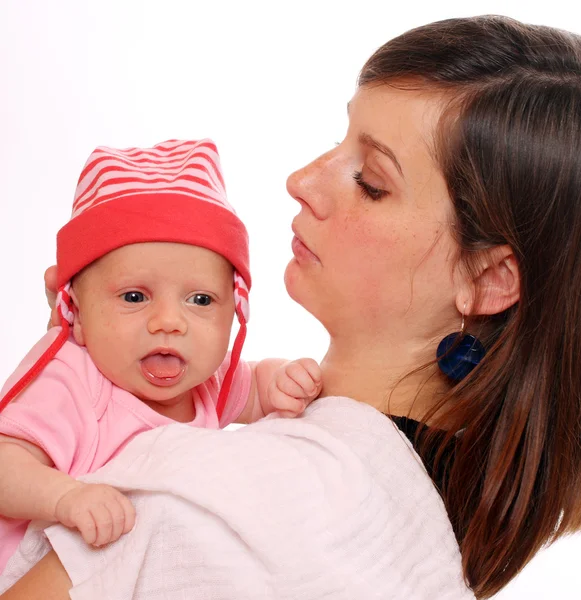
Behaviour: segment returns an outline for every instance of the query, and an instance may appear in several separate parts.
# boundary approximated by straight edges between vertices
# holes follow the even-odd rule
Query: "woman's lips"
[[[140,361],[142,373],[147,380],[154,385],[161,387],[167,387],[175,385],[185,376],[186,364],[184,360],[177,352],[164,350],[155,350],[147,355]]]
[[[318,256],[313,253],[305,244],[297,234],[293,226],[294,236],[291,245],[292,251],[297,261],[302,262],[315,262],[320,263]]]

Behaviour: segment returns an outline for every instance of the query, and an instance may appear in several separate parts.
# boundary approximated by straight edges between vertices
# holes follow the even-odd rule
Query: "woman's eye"
[[[385,196],[389,194],[389,192],[375,187],[366,182],[363,178],[362,171],[357,171],[353,174],[353,178],[357,184],[361,188],[362,194],[374,200],[378,200]]]
[[[123,293],[123,298],[126,302],[131,303],[140,303],[144,301],[145,301],[145,297],[143,293],[141,292],[135,291],[131,291],[124,294]]]
[[[188,301],[193,304],[200,306],[208,306],[212,303],[212,299],[209,295],[205,294],[195,294],[189,298]]]

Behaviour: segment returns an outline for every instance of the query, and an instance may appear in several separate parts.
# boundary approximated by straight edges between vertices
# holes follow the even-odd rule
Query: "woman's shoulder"
[[[405,520],[419,508],[431,518],[430,530],[450,528],[442,501],[420,459],[403,433],[384,415],[371,407],[347,398],[332,397],[316,400],[299,419],[286,419],[271,417],[233,431],[201,429],[178,424],[156,428],[133,439],[116,459],[101,469],[98,479],[127,490],[138,489],[164,493],[183,487],[183,493],[200,496],[223,514],[244,515],[248,506],[261,507],[266,498],[295,512],[297,504],[289,497],[288,490],[295,499],[308,498],[308,502],[297,503],[306,510],[326,510],[328,515],[361,515],[369,498],[381,499],[380,504],[389,508],[390,514]],[[196,482],[195,489],[188,485],[191,480]],[[232,496],[241,499],[236,503],[231,502]]]
[[[439,501],[439,496],[419,457],[406,437],[392,421],[372,407],[345,397],[326,397],[313,402],[300,418],[284,419],[272,415],[255,423],[233,431],[198,429],[178,424],[161,427],[140,435],[131,442],[119,458],[130,467],[128,471],[117,466],[118,461],[104,469],[113,475],[119,471],[127,485],[144,478],[152,482],[152,469],[158,469],[160,474],[171,467],[197,470],[201,464],[230,477],[221,477],[220,485],[238,486],[249,480],[269,482],[272,474],[283,474],[297,486],[309,486],[312,478],[320,479],[321,474],[332,476],[339,467],[343,475],[351,472],[357,482],[365,477],[381,487],[392,488],[397,481],[404,482],[409,490],[412,486],[422,494]],[[157,456],[155,464],[143,458]],[[167,446],[175,449],[170,453],[166,452]],[[193,456],[197,457],[194,463],[189,460]]]
[[[336,598],[384,598],[426,600],[433,598],[461,600],[473,597],[463,583],[460,555],[441,500],[408,440],[384,414],[351,399],[333,397],[318,400],[298,419],[269,418],[234,431],[196,429],[182,425],[165,426],[137,436],[116,458],[86,480],[111,484],[128,491],[140,517],[141,526],[115,544],[116,552],[129,556],[142,555],[134,549],[163,546],[166,558],[188,556],[204,565],[202,570],[175,565],[175,573],[185,589],[199,589],[209,581],[220,581],[221,587],[236,589],[238,598],[269,597]],[[108,579],[91,571],[91,553],[66,528],[51,528],[48,535],[74,580],[93,581],[100,594]],[[136,561],[133,570],[127,562],[127,585],[146,587],[174,570],[172,564],[146,564]],[[248,582],[247,594],[240,591],[241,581]],[[129,544],[133,550],[122,551]]]
[[[408,490],[403,494],[406,498],[412,489],[430,501],[439,508],[443,508],[443,503],[421,458],[416,452],[406,429],[402,429],[397,419],[392,420],[376,409],[368,405],[346,397],[327,397],[318,400],[309,406],[303,418],[290,420],[270,419],[260,422],[260,430],[274,432],[282,436],[295,436],[305,442],[314,441],[325,446],[325,454],[334,454],[335,458],[349,463],[350,458],[356,457],[358,466],[379,485],[389,488],[391,496],[395,498],[397,494],[393,489]],[[401,482],[402,486],[397,488],[397,482]]]

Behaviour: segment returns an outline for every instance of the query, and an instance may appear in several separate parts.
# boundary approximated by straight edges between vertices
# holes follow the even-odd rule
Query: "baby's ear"
[[[70,296],[72,300],[72,309],[74,317],[74,320],[72,328],[73,336],[77,344],[81,346],[85,346],[85,341],[83,332],[82,321],[79,309],[79,304],[78,299],[72,286],[71,285],[69,292]]]

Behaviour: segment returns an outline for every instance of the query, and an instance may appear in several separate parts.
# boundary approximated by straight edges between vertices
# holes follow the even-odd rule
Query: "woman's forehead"
[[[442,95],[430,91],[398,89],[387,85],[361,86],[348,105],[350,129],[360,144],[384,154],[392,161],[408,185],[420,185],[440,170],[435,158],[435,141],[440,119],[445,106]]]
[[[425,90],[416,90],[400,89],[385,85],[361,86],[348,104],[348,112],[351,124],[367,129],[366,133],[372,137],[383,136],[390,138],[393,143],[400,142],[408,142],[423,143],[428,149],[432,147],[434,138],[444,107],[443,95]]]

